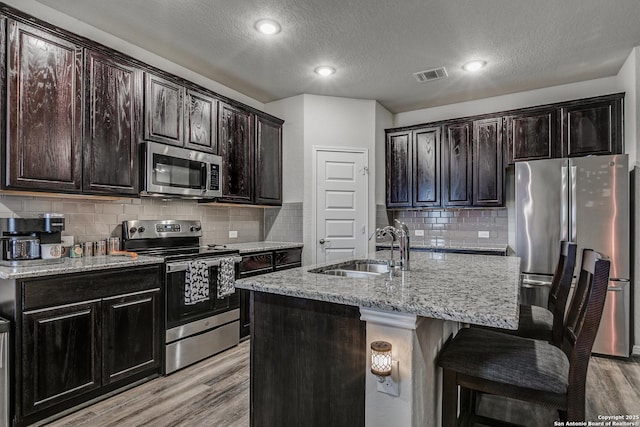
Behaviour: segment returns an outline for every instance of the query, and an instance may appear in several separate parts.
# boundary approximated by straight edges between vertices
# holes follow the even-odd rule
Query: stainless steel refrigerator
[[[590,248],[606,254],[611,260],[610,281],[603,316],[593,349],[593,353],[629,357],[630,351],[629,210],[629,176],[627,155],[613,155],[563,159],[555,159],[516,163],[515,169],[516,241],[516,255],[522,258],[523,290],[535,294],[536,289],[543,290],[550,281],[558,259],[559,240],[570,240],[578,245],[578,258],[576,262],[576,275],[579,270],[582,248]]]

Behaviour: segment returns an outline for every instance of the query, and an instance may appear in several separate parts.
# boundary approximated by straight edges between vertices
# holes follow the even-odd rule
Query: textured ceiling
[[[303,93],[377,100],[391,112],[399,112],[615,75],[634,46],[640,45],[640,1],[634,0],[346,0],[37,0],[42,3],[186,67],[265,103]],[[411,73],[440,66],[447,67],[449,79],[419,84]],[[254,31],[253,22],[266,17],[275,19],[282,24],[282,32],[274,36],[263,36]],[[485,59],[489,64],[482,73],[471,74],[461,71],[461,64],[473,58]],[[338,70],[331,78],[321,78],[312,71],[319,64],[330,64]]]

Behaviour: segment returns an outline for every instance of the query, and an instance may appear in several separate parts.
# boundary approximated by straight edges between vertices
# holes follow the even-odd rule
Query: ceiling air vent
[[[432,81],[447,78],[448,76],[446,69],[443,67],[417,72],[413,74],[417,81],[421,83],[429,81]]]

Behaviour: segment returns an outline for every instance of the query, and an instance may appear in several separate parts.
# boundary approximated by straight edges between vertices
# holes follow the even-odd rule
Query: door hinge
[[[364,175],[368,175],[369,171],[369,170],[368,166],[365,166],[364,165],[363,170],[362,174]]]

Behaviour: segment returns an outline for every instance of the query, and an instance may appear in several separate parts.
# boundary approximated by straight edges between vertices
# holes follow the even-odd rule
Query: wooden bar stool
[[[558,409],[561,420],[583,421],[585,413],[585,384],[591,351],[601,318],[608,286],[610,262],[604,255],[586,248],[583,253],[580,275],[563,329],[562,344],[559,348],[546,341],[520,337],[480,328],[464,328],[445,345],[437,362],[443,369],[443,398],[442,411],[443,427],[452,427],[458,424],[458,386],[461,386],[461,397],[475,391],[499,395]],[[462,404],[460,417],[463,421],[488,423],[496,421],[504,425],[506,423],[476,415],[474,405]],[[469,399],[465,403],[472,403],[474,399]]]
[[[575,267],[576,257],[576,243],[560,241],[560,253],[552,281],[546,309],[544,307],[528,305],[520,305],[518,330],[511,330],[482,327],[488,329],[519,336],[548,341],[559,347],[562,339],[564,315]]]

